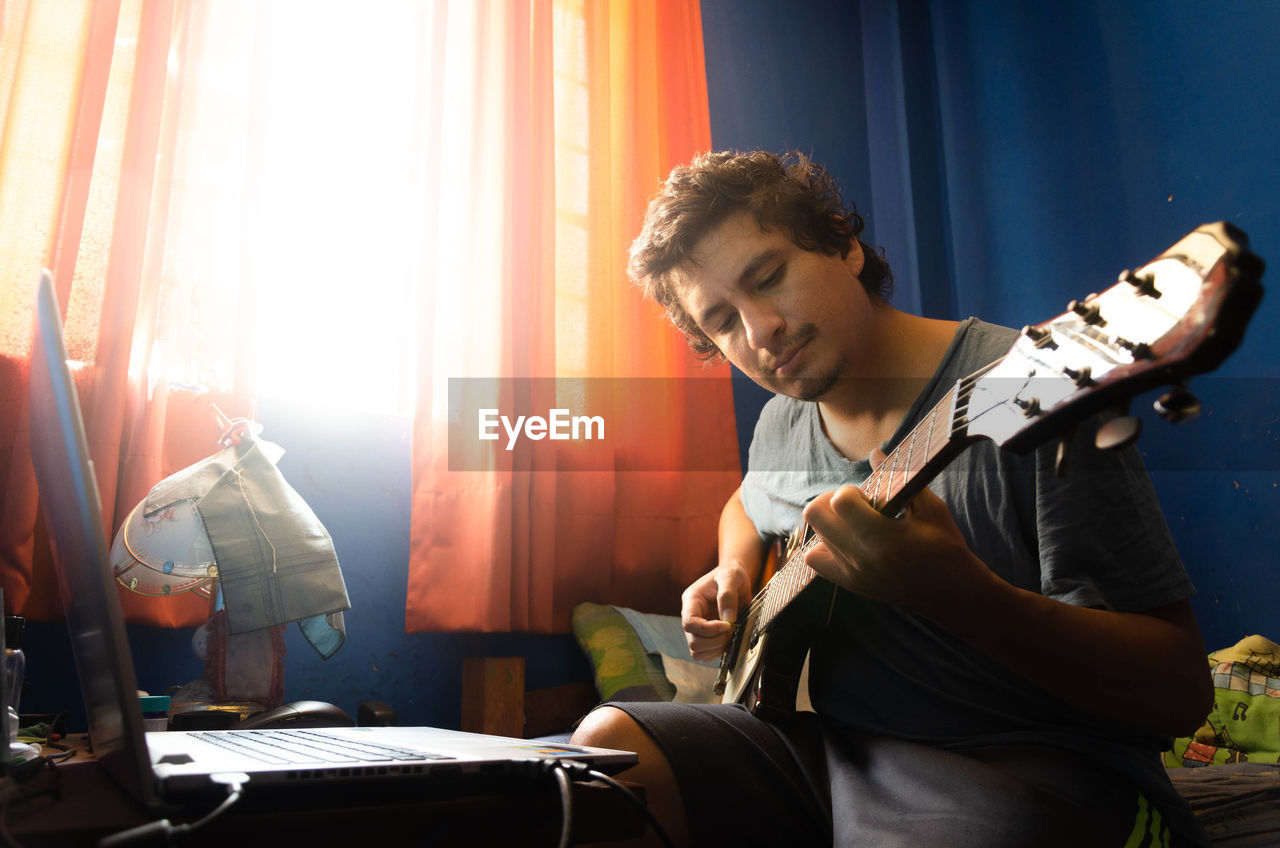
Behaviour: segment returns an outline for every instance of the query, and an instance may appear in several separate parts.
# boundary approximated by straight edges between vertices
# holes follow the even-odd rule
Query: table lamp
[[[231,419],[213,407],[222,429],[217,453],[161,481],[129,515],[114,538],[110,559],[117,582],[134,593],[159,598],[190,591],[210,600],[210,617],[194,631],[192,647],[205,666],[201,677],[171,692],[169,713],[175,723],[190,727],[224,727],[253,713],[279,705],[283,699],[284,625],[295,620],[309,643],[327,660],[346,640],[343,613],[350,605],[332,541],[321,522],[275,466],[284,451],[276,444],[258,438],[262,426],[244,419]]]

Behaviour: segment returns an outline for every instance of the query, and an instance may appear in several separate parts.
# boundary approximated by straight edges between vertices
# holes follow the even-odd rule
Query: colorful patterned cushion
[[[590,660],[595,672],[595,683],[602,700],[637,701],[671,701],[676,693],[675,686],[666,678],[660,658],[647,653],[638,634],[625,617],[613,606],[582,602],[572,612],[572,628],[577,641]]]
[[[1175,739],[1172,749],[1163,753],[1166,767],[1192,767],[1241,762],[1280,763],[1280,646],[1261,636],[1252,635],[1233,646],[1210,654],[1208,658],[1215,689],[1214,706],[1203,725],[1193,736]]]

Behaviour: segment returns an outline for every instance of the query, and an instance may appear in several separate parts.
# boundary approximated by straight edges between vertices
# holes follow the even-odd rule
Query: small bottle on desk
[[[170,698],[167,694],[156,696],[139,693],[139,697],[143,718],[144,731],[148,732],[157,731],[164,731],[168,729]]]

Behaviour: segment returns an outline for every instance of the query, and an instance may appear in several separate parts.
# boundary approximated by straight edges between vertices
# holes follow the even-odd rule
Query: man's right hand
[[[727,560],[689,586],[682,595],[681,620],[693,659],[700,661],[714,661],[723,653],[738,613],[751,601],[751,580],[746,566],[738,559]]]

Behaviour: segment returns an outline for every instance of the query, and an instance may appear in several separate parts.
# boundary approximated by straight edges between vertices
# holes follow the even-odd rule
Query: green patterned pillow
[[[667,679],[659,659],[647,653],[637,633],[624,616],[613,606],[582,602],[572,612],[572,627],[575,637],[592,664],[595,674],[595,683],[602,700],[635,701],[671,701],[675,695],[675,686]]]
[[[1280,677],[1280,646],[1259,635],[1251,635],[1233,646],[1210,654],[1208,659],[1215,686],[1214,706],[1203,725],[1193,736],[1175,739],[1171,750],[1163,753],[1166,767],[1191,767],[1238,762],[1276,763],[1280,758]]]

